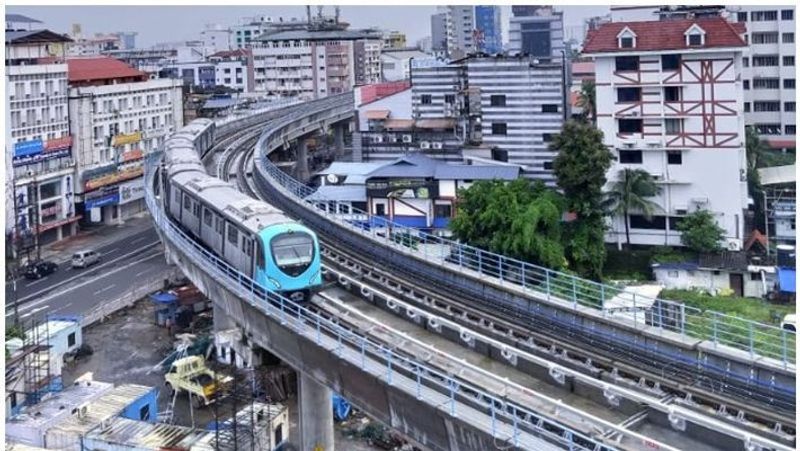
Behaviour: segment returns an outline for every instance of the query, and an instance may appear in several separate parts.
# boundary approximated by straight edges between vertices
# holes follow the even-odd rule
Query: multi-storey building
[[[28,252],[37,246],[75,233],[80,216],[75,213],[73,197],[74,189],[74,164],[68,116],[66,46],[71,40],[50,30],[32,30],[18,31],[6,30],[5,52],[6,80],[5,116],[6,170],[6,233],[11,245],[18,252]]]
[[[526,177],[541,180],[552,186],[555,182],[551,165],[556,153],[549,149],[549,143],[562,126],[564,114],[563,107],[564,86],[560,64],[536,62],[527,57],[472,57],[446,66],[413,69],[413,109],[415,117],[421,119],[449,119],[458,123],[458,133],[466,144],[488,147],[494,151],[496,159],[521,166]]]
[[[233,34],[231,29],[218,24],[207,24],[205,28],[201,33],[204,47],[211,48],[215,52],[227,51],[231,49],[231,39]]]
[[[382,77],[383,81],[396,81],[410,79],[412,62],[416,60],[425,60],[430,59],[428,55],[419,50],[413,49],[384,49],[381,54],[381,63]]]
[[[476,51],[474,36],[473,37],[475,19],[473,6],[460,6],[452,5],[443,7],[445,12],[446,28],[447,55],[450,60],[458,60]]]
[[[77,163],[76,207],[94,222],[116,223],[144,210],[143,157],[162,144],[167,136],[183,125],[182,87],[178,81],[170,79],[149,79],[148,75],[113,58],[96,58],[72,58],[68,60],[70,89],[69,94],[70,128],[74,134],[74,152]]]
[[[746,25],[745,39],[749,47],[749,52],[744,56],[741,76],[744,84],[744,110],[746,123],[754,127],[770,146],[777,149],[796,148],[796,78],[795,9],[791,6],[776,7],[754,6],[730,7],[731,18]]]
[[[477,50],[481,52],[493,54],[502,52],[503,48],[502,44],[501,21],[501,10],[499,6],[475,6],[475,27],[477,39]]]
[[[512,16],[509,22],[509,52],[513,54],[522,53],[537,59],[544,60],[562,58],[562,51],[565,51],[564,36],[563,13],[554,11],[552,6],[543,6],[525,5],[525,6],[512,6]]]
[[[382,39],[382,49],[402,49],[406,48],[406,35],[399,31],[394,30],[392,31],[387,31],[383,32]]]
[[[629,223],[631,243],[650,245],[680,245],[680,234],[675,227],[682,217],[698,209],[709,210],[724,230],[729,249],[739,249],[745,234],[743,216],[748,203],[743,113],[742,54],[746,46],[743,36],[744,28],[718,17],[699,19],[677,19],[658,21],[607,23],[590,33],[584,46],[584,53],[595,58],[597,125],[617,159],[607,175],[609,183],[616,181],[623,169],[642,169],[650,173],[661,188],[661,193],[651,199],[659,206],[651,221],[636,211],[627,218],[614,218],[608,237],[611,242],[625,242],[625,220]]]
[[[216,73],[215,86],[224,86],[242,92],[252,92],[254,89],[254,72],[252,54],[251,49],[235,49],[237,50],[221,51],[209,56],[209,61],[214,63]]]
[[[434,55],[441,56],[446,56],[447,50],[447,15],[443,12],[438,12],[431,16],[431,51]]]
[[[308,99],[315,99],[348,91],[358,84],[379,83],[381,76],[380,59],[381,35],[369,31],[347,30],[298,30],[274,33],[263,36],[252,44],[255,73],[255,90],[286,96],[298,96]]]

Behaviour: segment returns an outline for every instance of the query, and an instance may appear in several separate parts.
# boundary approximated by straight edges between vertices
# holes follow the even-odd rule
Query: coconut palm
[[[577,106],[581,107],[583,111],[582,113],[585,118],[591,116],[591,120],[596,124],[596,90],[594,81],[588,80],[584,80],[581,85]]]
[[[611,188],[606,194],[605,205],[608,212],[614,215],[622,215],[625,224],[626,242],[630,247],[630,238],[629,225],[630,221],[629,214],[632,211],[640,212],[646,219],[650,220],[652,216],[660,207],[648,198],[661,193],[661,187],[656,184],[652,176],[644,170],[626,168],[618,173],[618,179],[612,183]]]

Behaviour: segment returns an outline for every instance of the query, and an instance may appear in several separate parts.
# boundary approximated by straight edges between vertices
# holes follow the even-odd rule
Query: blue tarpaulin
[[[781,292],[792,293],[796,293],[796,270],[793,268],[778,268],[778,279]]]
[[[162,292],[158,292],[150,295],[150,297],[153,302],[165,304],[174,303],[177,301],[177,297],[174,294]]]

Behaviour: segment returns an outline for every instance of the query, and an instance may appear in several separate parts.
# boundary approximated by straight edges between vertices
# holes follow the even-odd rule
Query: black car
[[[40,279],[55,272],[58,268],[58,265],[50,261],[39,261],[27,265],[24,271],[24,276],[29,279]]]

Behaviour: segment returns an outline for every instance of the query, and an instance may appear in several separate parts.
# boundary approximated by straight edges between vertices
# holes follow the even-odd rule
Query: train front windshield
[[[306,233],[298,233],[285,233],[275,236],[271,241],[272,254],[275,262],[282,271],[287,274],[294,277],[304,272],[310,265],[314,257],[314,242],[312,237]]]

